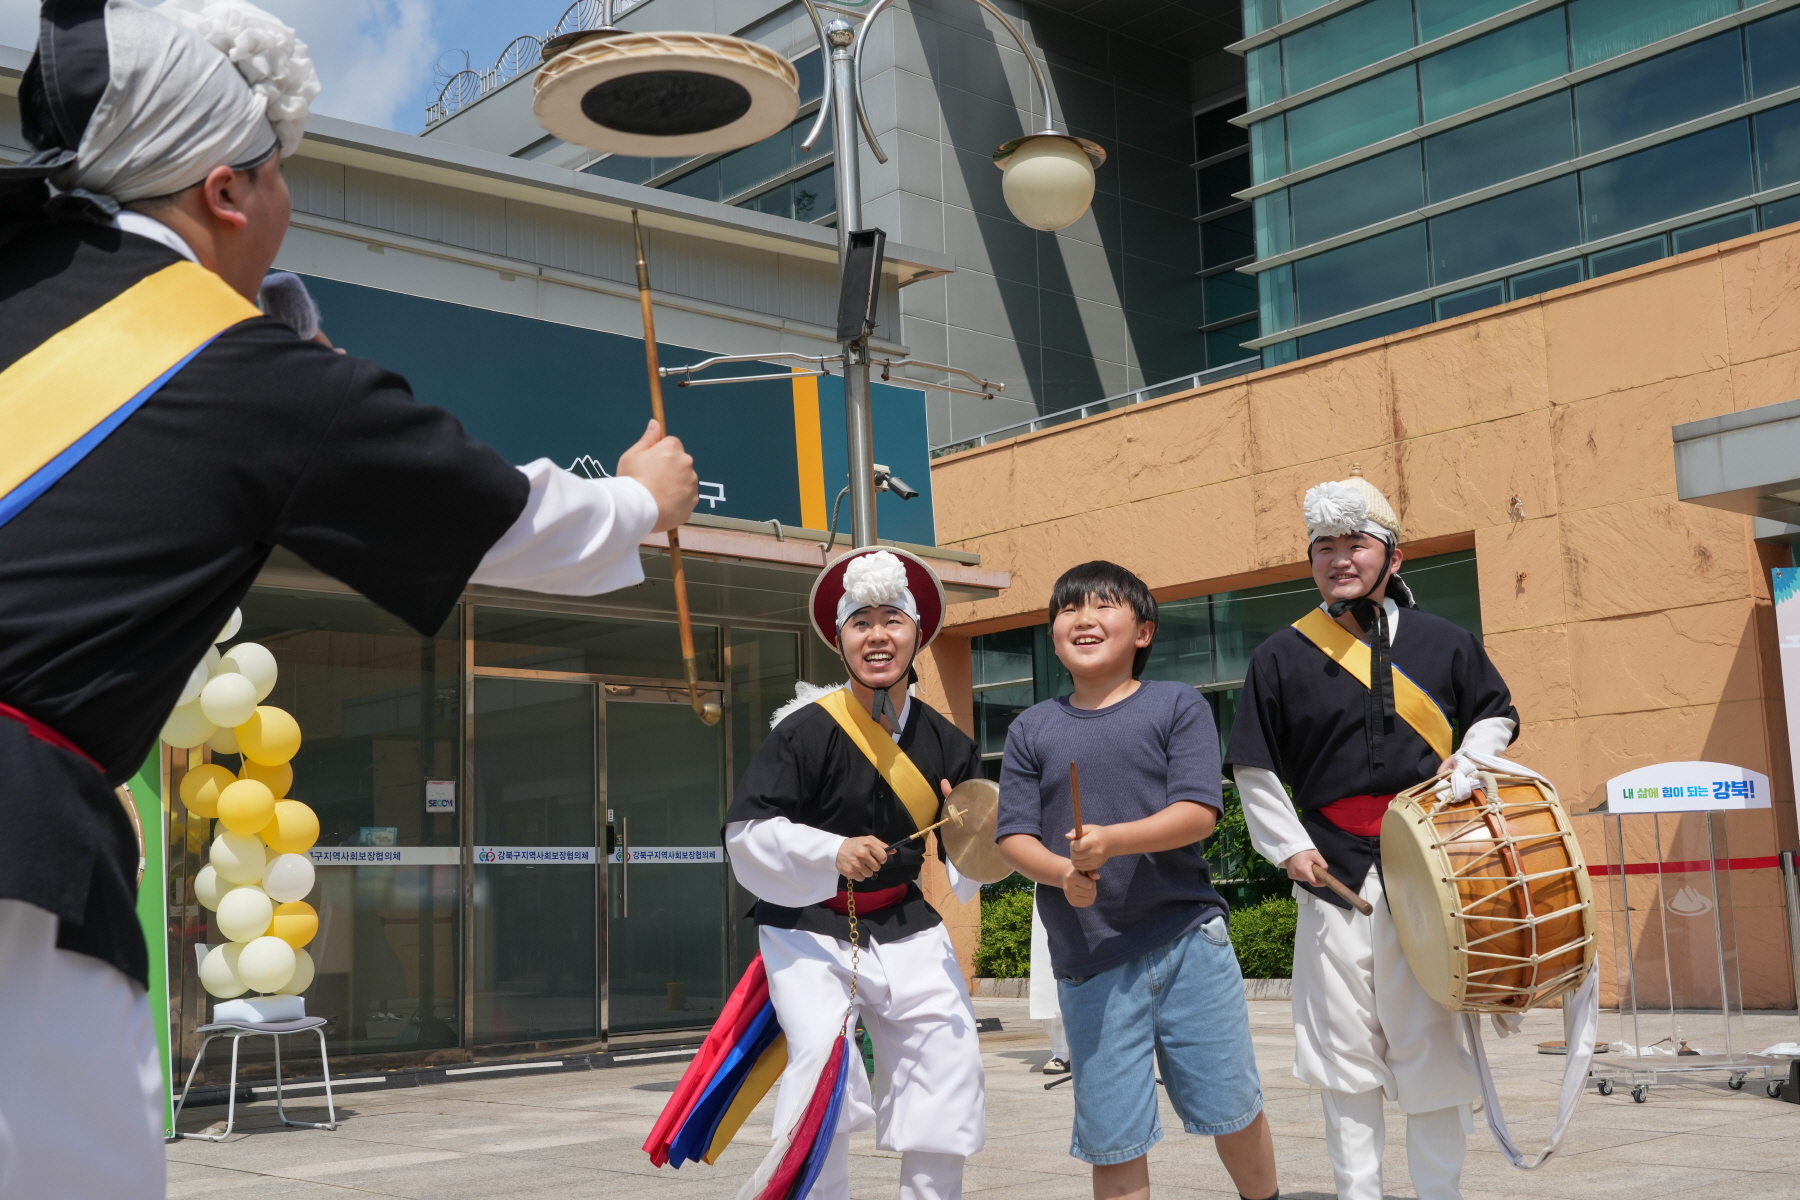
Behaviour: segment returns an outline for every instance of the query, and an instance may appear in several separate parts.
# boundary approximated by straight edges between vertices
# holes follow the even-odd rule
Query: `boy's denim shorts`
[[[1076,1110],[1070,1154],[1090,1164],[1122,1164],[1141,1156],[1162,1137],[1156,1093],[1159,1072],[1172,1105],[1189,1133],[1213,1136],[1238,1132],[1253,1122],[1263,1105],[1240,972],[1222,916],[1151,952],[1099,974],[1079,980],[1058,979],[1058,994],[1071,1057]]]

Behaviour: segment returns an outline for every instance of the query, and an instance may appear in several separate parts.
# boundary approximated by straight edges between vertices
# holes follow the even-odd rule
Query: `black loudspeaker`
[[[840,302],[837,324],[837,340],[848,341],[867,335],[875,326],[885,245],[885,233],[879,229],[850,231],[840,279]]]

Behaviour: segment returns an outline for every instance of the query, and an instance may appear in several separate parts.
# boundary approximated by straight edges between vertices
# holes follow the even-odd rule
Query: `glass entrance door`
[[[607,796],[607,1036],[654,1029],[704,1027],[720,1012],[727,992],[726,957],[728,874],[720,839],[725,791],[724,726],[706,727],[695,717],[684,691],[607,684],[605,705]]]
[[[598,786],[600,779],[597,688],[591,681],[479,677],[474,682],[473,1031],[475,1045],[512,1044],[599,1037],[601,988],[597,942],[601,868],[596,850]]]

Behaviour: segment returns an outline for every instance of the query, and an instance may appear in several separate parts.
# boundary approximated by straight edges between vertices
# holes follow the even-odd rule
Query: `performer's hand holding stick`
[[[722,708],[718,703],[701,699],[685,575],[677,529],[670,528],[667,534],[677,611],[680,642],[686,680],[693,710],[708,725],[716,725],[722,717]],[[663,400],[650,285],[638,213],[634,208],[632,212],[637,279],[644,332],[644,342],[653,417],[665,436],[669,433]]]

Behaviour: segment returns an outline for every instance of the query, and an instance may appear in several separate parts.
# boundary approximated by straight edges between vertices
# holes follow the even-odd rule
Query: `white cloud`
[[[262,0],[261,5],[295,27],[308,46],[320,73],[323,90],[314,105],[315,112],[385,127],[411,129],[421,124],[423,114],[404,111],[423,79],[428,79],[440,46],[433,5],[427,0]]]
[[[431,78],[431,65],[441,50],[439,22],[432,0],[260,0],[260,5],[296,28],[319,68],[323,89],[313,111],[390,128],[415,129],[422,125],[423,111],[412,112],[420,86]],[[0,44],[27,49],[35,47],[39,0],[0,0]]]

